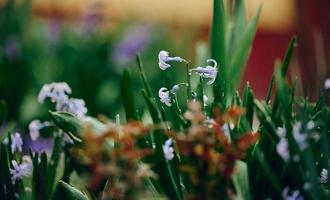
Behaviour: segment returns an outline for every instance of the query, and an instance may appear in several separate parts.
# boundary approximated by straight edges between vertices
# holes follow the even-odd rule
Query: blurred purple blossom
[[[83,29],[85,33],[90,33],[95,32],[96,29],[99,25],[102,20],[102,16],[99,14],[95,12],[88,12],[84,14],[83,13],[82,19],[82,23]]]
[[[55,18],[54,18],[50,20],[48,24],[48,39],[51,45],[52,45],[56,44],[59,40],[61,28],[61,24],[59,20]]]
[[[53,142],[54,142],[52,138],[46,138],[40,137],[36,140],[34,141],[29,137],[25,137],[24,140],[24,149],[27,150],[31,149],[32,152],[36,152],[40,153],[42,152],[51,153],[51,152],[53,148]]]
[[[13,61],[17,59],[19,55],[20,47],[18,42],[16,38],[12,36],[10,37],[6,40],[6,41],[4,49],[5,56],[6,56],[8,60]]]
[[[132,60],[136,55],[138,53],[144,49],[149,45],[151,38],[151,27],[147,25],[137,25],[129,27],[128,27],[123,34],[123,36],[121,40],[115,47],[114,52],[112,56],[114,60],[117,64],[122,65],[126,64]]]

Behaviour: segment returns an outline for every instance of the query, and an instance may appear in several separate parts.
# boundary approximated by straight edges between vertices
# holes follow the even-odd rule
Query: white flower
[[[17,132],[12,135],[11,136],[11,151],[13,152],[17,151],[22,152],[22,149],[23,141],[21,137],[20,133]]]
[[[55,107],[57,111],[64,111],[69,112],[73,114],[77,117],[79,118],[83,118],[87,112],[87,108],[85,106],[85,101],[81,99],[69,98],[68,94],[72,92],[70,87],[69,87],[67,83],[63,82],[59,82],[61,83],[57,83],[45,84],[41,90],[38,97],[39,102],[42,103],[44,102],[46,98],[50,98],[53,103],[56,103]]]
[[[204,78],[209,78],[210,80],[206,83],[209,85],[213,84],[217,76],[217,63],[216,61],[212,59],[208,59],[207,62],[213,62],[214,64],[214,66],[212,66],[200,67],[200,66],[193,69],[192,70]]]
[[[324,183],[322,184],[327,183],[328,175],[328,170],[323,168],[320,174],[320,183]]]
[[[330,88],[330,78],[329,78],[325,80],[324,85],[325,90],[329,90]]]
[[[309,130],[313,130],[315,128],[315,124],[311,119],[306,125],[306,129]]]
[[[172,160],[174,157],[174,150],[172,146],[173,141],[172,140],[170,137],[169,139],[165,141],[164,145],[162,146],[163,148],[164,155],[166,160]]]
[[[158,56],[159,60],[159,65],[160,69],[165,70],[170,67],[172,66],[167,63],[167,62],[172,61],[174,61],[181,62],[186,61],[180,57],[169,57],[169,53],[167,51],[161,50],[163,51],[160,51]]]
[[[87,112],[87,108],[85,106],[85,101],[81,99],[71,98],[68,102],[68,106],[67,111],[75,115],[76,117],[81,118],[85,117],[85,116]]]
[[[306,134],[302,132],[301,133],[302,123],[300,122],[298,122],[294,124],[293,129],[293,134],[294,138],[298,145],[300,150],[304,150],[306,149],[308,145],[306,140],[307,138]]]
[[[282,193],[282,196],[284,200],[301,200],[305,199],[303,197],[298,190],[293,191],[291,195],[289,193],[289,187],[285,187]]]
[[[286,135],[286,128],[282,127],[278,127],[277,130],[277,135],[280,137],[285,137]]]
[[[285,137],[281,137],[279,142],[276,146],[276,150],[279,155],[280,155],[283,160],[287,162],[290,159],[289,148],[288,142],[286,138]]]
[[[67,94],[71,94],[71,89],[66,82],[56,82],[55,83],[47,84],[44,85],[39,93],[38,97],[38,101],[41,103],[43,103],[44,102],[46,98],[50,98],[52,102],[63,102],[67,100],[68,100],[68,98]]]
[[[170,106],[172,105],[171,102],[170,93],[167,88],[163,87],[159,90],[158,94],[161,102],[167,104],[165,105]]]
[[[12,160],[12,162],[13,168],[10,168],[11,179],[14,185],[15,184],[17,180],[18,181],[22,179],[24,176],[26,177],[31,175],[33,167],[32,162],[29,156],[23,156],[23,159],[21,164],[19,164],[15,161],[17,160]]]
[[[225,123],[221,128],[221,129],[226,137],[229,139],[230,137],[230,129],[231,131],[234,127],[234,124],[230,123],[231,124]]]
[[[206,95],[203,95],[203,99],[204,107],[207,106],[207,103],[209,99]]]
[[[34,121],[30,122],[29,127],[29,131],[31,139],[34,141],[38,139],[40,135],[40,130],[48,126],[50,126],[50,123],[46,121],[44,122],[43,123],[38,120],[32,120]]]

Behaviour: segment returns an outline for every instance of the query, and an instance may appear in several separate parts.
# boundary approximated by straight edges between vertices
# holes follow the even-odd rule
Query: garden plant
[[[283,199],[287,200],[314,199],[329,199],[330,136],[330,110],[327,104],[330,91],[330,79],[326,80],[319,90],[319,98],[312,102],[308,96],[300,96],[296,95],[297,78],[289,76],[289,65],[297,45],[297,38],[293,36],[282,59],[275,62],[273,75],[269,83],[268,95],[265,99],[255,98],[253,90],[249,84],[240,82],[249,56],[256,31],[262,5],[251,19],[246,18],[244,0],[236,0],[234,6],[219,0],[214,0],[210,40],[210,54],[202,66],[198,66],[188,58],[173,54],[170,49],[161,49],[153,59],[153,69],[159,73],[158,82],[162,82],[162,87],[156,88],[150,82],[144,66],[144,56],[136,55],[136,68],[127,68],[123,70],[118,94],[125,110],[125,116],[118,115],[113,119],[104,115],[90,116],[89,105],[65,82],[53,82],[44,84],[39,90],[37,100],[41,106],[48,106],[48,117],[36,118],[27,125],[28,133],[32,143],[43,137],[52,138],[47,150],[24,149],[23,133],[14,128],[7,128],[8,102],[0,101],[0,111],[1,133],[5,135],[0,144],[0,199],[74,199],[78,200],[107,199],[171,199],[175,200],[212,199]],[[174,79],[173,74],[176,67],[185,72]],[[136,93],[135,82],[141,83],[142,87]],[[144,100],[145,107],[136,106],[139,100]],[[83,84],[81,90],[94,90]],[[138,74],[139,80],[131,78],[134,72]],[[240,85],[244,87],[243,91],[239,92]],[[16,87],[20,88],[20,82]]]

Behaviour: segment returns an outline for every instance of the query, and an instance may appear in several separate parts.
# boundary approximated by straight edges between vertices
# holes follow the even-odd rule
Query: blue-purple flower
[[[20,133],[17,132],[11,135],[11,150],[14,154],[15,151],[22,152],[23,141],[21,136]],[[8,144],[8,138],[6,138],[3,142],[4,144]]]
[[[12,160],[12,166],[14,167],[9,169],[10,171],[12,183],[14,184],[18,181],[22,179],[24,177],[31,176],[33,167],[31,159],[29,156],[23,156],[21,165],[20,163],[19,165],[16,160]]]
[[[120,65],[124,65],[128,63],[133,59],[134,59],[137,54],[145,49],[149,44],[151,39],[150,26],[144,25],[141,25],[137,26],[133,26],[128,28],[124,33],[123,37],[119,43],[118,43],[114,49],[114,52],[112,58],[113,59]]]

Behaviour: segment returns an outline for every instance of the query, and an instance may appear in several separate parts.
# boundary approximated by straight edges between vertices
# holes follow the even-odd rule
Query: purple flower
[[[20,47],[18,42],[16,38],[12,37],[9,37],[6,41],[4,49],[5,56],[6,56],[8,60],[13,61],[19,56]]]
[[[17,132],[11,135],[11,151],[14,153],[16,151],[22,152],[22,149],[23,141],[21,137],[20,133]],[[8,144],[8,138],[6,138],[3,142],[4,144]]]
[[[99,25],[102,19],[102,16],[99,14],[95,12],[87,12],[82,16],[83,28],[84,32],[87,33],[91,33],[95,32],[96,29]]]
[[[17,163],[16,160],[12,160],[12,162],[13,168],[8,169],[10,170],[10,171],[12,183],[15,184],[17,180],[18,181],[21,180],[24,176],[26,177],[31,175],[33,167],[31,159],[29,156],[23,156],[22,163],[20,164]]]
[[[138,25],[130,27],[123,33],[123,36],[120,42],[116,45],[114,49],[113,58],[117,63],[117,64],[122,65],[129,63],[132,59],[134,59],[137,54],[143,50],[149,45],[151,38],[150,30],[151,28],[149,26],[145,25]]]

